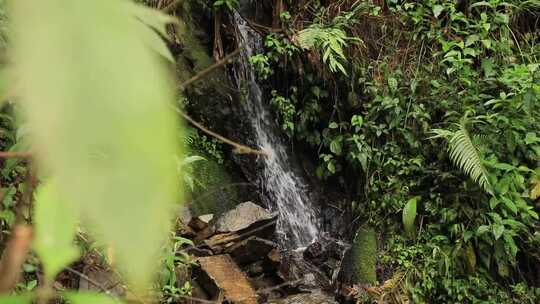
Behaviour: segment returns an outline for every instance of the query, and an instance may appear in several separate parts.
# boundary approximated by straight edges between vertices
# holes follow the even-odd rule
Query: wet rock
[[[248,265],[247,272],[250,277],[255,277],[260,275],[264,273],[264,269],[262,261],[259,261]]]
[[[317,290],[310,293],[307,293],[292,295],[284,299],[275,300],[271,300],[267,303],[272,304],[339,304],[331,295],[326,294],[319,290]]]
[[[177,228],[177,232],[176,235],[178,236],[192,239],[196,237],[197,233],[190,227],[181,223],[180,223]]]
[[[197,243],[202,242],[202,241],[207,239],[216,233],[213,227],[214,226],[207,226],[206,228],[198,232],[195,238],[194,237],[194,242]]]
[[[97,265],[86,265],[83,270],[83,274],[87,277],[81,277],[79,283],[79,291],[96,291],[103,292],[102,288],[106,290],[108,294],[120,297],[124,296],[126,293],[126,291],[118,276],[115,272],[110,269],[107,269]],[[100,284],[97,287],[95,283]]]
[[[234,262],[228,254],[200,258],[196,259],[201,267],[196,269],[195,277],[200,286],[210,295],[212,300],[226,301],[234,303],[253,304],[257,304],[257,295],[254,289],[245,275]]]
[[[241,238],[235,233],[223,233],[221,234],[217,234],[205,240],[204,239],[204,244],[209,248],[216,254],[221,254],[225,249],[230,247],[234,245],[234,242],[238,241]]]
[[[231,247],[226,250],[227,253],[230,253],[236,262],[241,265],[251,263],[260,260],[264,259],[269,253],[269,252],[277,247],[276,243],[263,239],[259,238],[255,236],[250,237],[237,243]]]
[[[195,247],[190,247],[186,249],[185,250],[186,253],[192,255],[196,257],[203,257],[210,256],[214,254],[212,250],[209,248],[202,246],[197,246]]]
[[[281,255],[280,251],[277,249],[273,249],[268,253],[267,257],[270,262],[275,264],[278,265],[281,263],[282,256]]]
[[[203,230],[209,226],[214,216],[213,214],[206,214],[191,219],[188,225],[196,231],[200,231]]]
[[[318,289],[331,290],[331,281],[319,268],[308,261],[304,260],[302,252],[294,251],[282,256],[282,261],[279,267],[279,274],[283,279],[285,281],[297,281],[297,287],[303,291],[308,291],[314,289]]]
[[[276,219],[277,215],[272,213],[265,209],[251,202],[245,202],[240,204],[235,208],[222,215],[217,221],[215,225],[216,232],[226,233],[229,232],[238,232],[250,228],[252,229],[263,225]]]
[[[344,255],[349,246],[341,241],[324,235],[319,240],[309,245],[303,253],[303,257],[312,264],[318,267],[326,276],[334,281],[337,277]]]

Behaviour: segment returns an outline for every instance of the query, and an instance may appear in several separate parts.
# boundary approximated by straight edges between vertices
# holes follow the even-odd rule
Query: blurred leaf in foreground
[[[170,224],[171,207],[177,199],[178,185],[175,157],[178,153],[177,140],[177,123],[169,105],[174,99],[173,84],[159,56],[146,45],[139,32],[140,22],[126,6],[127,1],[117,0],[72,1],[66,0],[29,1],[10,1],[10,10],[13,30],[11,55],[15,66],[14,72],[20,88],[18,92],[30,127],[30,135],[42,175],[54,177],[57,182],[60,202],[76,204],[83,220],[101,240],[114,249],[115,257],[129,282],[140,290],[148,286],[154,272],[160,245],[166,237]]]
[[[56,275],[63,267],[72,262],[79,256],[78,250],[74,243],[74,239],[76,232],[78,215],[75,209],[76,204],[66,204],[62,202],[58,196],[57,185],[52,181],[48,181],[40,186],[36,192],[35,201],[35,214],[34,218],[35,224],[35,231],[34,248],[41,259],[44,266],[45,277],[50,284]]]

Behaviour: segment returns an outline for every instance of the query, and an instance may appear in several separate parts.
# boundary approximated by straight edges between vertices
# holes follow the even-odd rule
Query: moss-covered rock
[[[230,185],[234,184],[234,180],[226,170],[225,166],[212,159],[208,159],[205,161],[201,161],[194,164],[193,176],[197,182],[192,195],[192,201],[190,208],[195,216],[206,214],[210,214],[219,215],[233,208],[240,202],[235,187]]]
[[[359,228],[356,234],[352,245],[345,255],[340,272],[339,279],[342,283],[347,285],[358,284],[373,284],[377,282],[376,270],[377,256],[377,240],[375,230],[369,227]]]

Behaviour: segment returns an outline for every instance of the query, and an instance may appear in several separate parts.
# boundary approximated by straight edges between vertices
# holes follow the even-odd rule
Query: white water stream
[[[303,178],[294,173],[291,167],[293,165],[288,156],[286,147],[282,141],[274,126],[273,119],[263,101],[263,95],[261,89],[257,83],[254,71],[248,61],[249,57],[261,50],[261,37],[249,27],[239,14],[235,11],[235,17],[239,30],[243,46],[242,57],[240,61],[240,67],[236,69],[236,75],[239,88],[247,97],[243,105],[248,115],[255,134],[258,146],[269,153],[270,157],[263,157],[264,169],[258,173],[260,183],[266,194],[266,205],[278,213],[277,229],[280,236],[280,243],[289,248],[298,248],[307,246],[317,238],[319,231],[317,217],[310,200],[310,196]]]

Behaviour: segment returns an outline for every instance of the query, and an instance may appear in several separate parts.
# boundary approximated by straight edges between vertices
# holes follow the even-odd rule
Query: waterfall
[[[279,241],[285,248],[296,248],[305,247],[315,240],[319,233],[316,213],[312,205],[306,183],[302,177],[295,173],[292,168],[293,164],[288,156],[286,146],[282,141],[273,122],[272,116],[263,101],[262,91],[256,80],[254,71],[249,62],[249,58],[261,50],[262,41],[260,36],[249,27],[239,13],[235,12],[234,17],[238,27],[243,49],[239,65],[235,70],[239,90],[245,94],[246,99],[242,104],[253,129],[256,143],[259,147],[269,153],[269,157],[260,157],[264,168],[258,175],[260,185],[266,194],[264,198],[266,205],[278,214],[277,230],[279,234]]]

